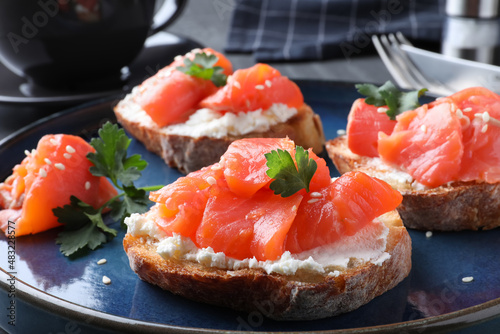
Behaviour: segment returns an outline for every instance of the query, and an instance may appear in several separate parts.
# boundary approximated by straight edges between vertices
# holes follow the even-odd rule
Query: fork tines
[[[375,47],[386,67],[396,82],[397,85],[404,89],[418,89],[427,88],[431,94],[448,96],[452,93],[440,83],[430,78],[425,77],[401,48],[401,44],[406,44],[411,45],[411,43],[406,39],[402,33],[398,33],[378,36],[373,34],[372,40]]]

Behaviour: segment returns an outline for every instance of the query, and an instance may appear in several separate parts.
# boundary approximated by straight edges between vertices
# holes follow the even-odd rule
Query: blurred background
[[[365,56],[356,55],[348,59],[341,55],[334,59],[291,61],[283,60],[275,61],[272,65],[288,76],[298,79],[324,79],[354,82],[367,81],[374,81],[383,82],[391,77],[378,57],[373,52]],[[236,0],[197,0],[189,1],[181,16],[168,28],[169,32],[182,36],[186,36],[217,50],[224,50],[229,47],[228,38],[231,26],[231,18],[236,5]],[[227,53],[227,57],[231,60],[235,68],[244,68],[252,65],[257,61],[252,53],[233,53]],[[263,1],[255,1],[254,9],[260,7]],[[254,16],[253,19],[254,25],[259,25]],[[284,40],[286,33],[279,37]],[[344,17],[345,12],[338,15]],[[273,34],[270,30],[266,34]],[[243,9],[245,4],[242,2]]]

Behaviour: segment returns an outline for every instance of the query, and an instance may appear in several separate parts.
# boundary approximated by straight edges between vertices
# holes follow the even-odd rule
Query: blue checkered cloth
[[[371,35],[401,31],[405,36],[413,40],[422,40],[432,42],[440,42],[445,18],[445,0],[235,0],[227,43],[224,51],[230,53],[253,53],[257,61],[283,61],[314,60],[356,56],[371,48]]]

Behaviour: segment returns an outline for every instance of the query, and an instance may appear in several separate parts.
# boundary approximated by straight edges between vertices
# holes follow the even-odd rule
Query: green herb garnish
[[[184,60],[185,66],[178,66],[176,69],[184,73],[189,75],[207,80],[211,80],[218,88],[225,85],[227,81],[227,76],[223,72],[223,68],[219,66],[213,66],[218,62],[218,57],[213,54],[209,55],[203,52],[196,54],[193,60],[192,60],[187,57]]]
[[[309,158],[309,152],[300,146],[296,146],[295,160],[297,163],[297,167],[289,151],[278,149],[265,154],[268,169],[266,173],[270,178],[274,179],[270,185],[270,189],[274,191],[274,194],[284,197],[288,197],[305,188],[308,193],[309,191],[309,185],[312,178],[317,169],[317,163],[311,158]]]
[[[385,112],[391,120],[395,120],[396,116],[408,110],[412,110],[420,106],[419,98],[424,95],[427,90],[426,88],[421,88],[423,89],[407,92],[403,92],[396,88],[391,81],[388,81],[379,87],[372,84],[356,84],[355,86],[360,94],[366,96],[365,103],[380,107],[386,105],[389,109]]]
[[[136,188],[132,182],[141,177],[141,172],[147,166],[147,162],[137,154],[127,157],[127,150],[131,141],[122,129],[108,122],[98,131],[99,138],[93,138],[89,144],[96,149],[95,153],[88,153],[87,158],[95,165],[90,168],[90,172],[95,176],[101,176],[109,178],[116,188],[122,191],[98,209],[92,207],[74,196],[70,197],[70,204],[53,209],[53,213],[57,217],[59,222],[65,224],[64,231],[58,234],[56,243],[61,245],[60,250],[64,255],[69,256],[86,247],[92,250],[116,236],[118,232],[104,223],[103,212],[110,209],[110,217],[115,221],[122,221],[132,213],[145,213],[150,203],[146,192],[156,190],[162,186]]]

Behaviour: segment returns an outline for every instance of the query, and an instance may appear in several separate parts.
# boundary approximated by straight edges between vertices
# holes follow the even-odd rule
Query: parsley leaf
[[[291,155],[288,151],[279,149],[265,154],[267,161],[266,165],[270,168],[266,172],[269,177],[274,179],[270,185],[270,189],[273,190],[276,195],[280,195],[283,197],[288,197],[305,188],[308,193],[309,191],[309,185],[312,178],[317,169],[317,164],[313,159],[309,157],[308,151],[297,145],[296,148],[295,159],[297,163],[297,167]]]
[[[98,132],[100,138],[93,138],[89,144],[95,148],[96,153],[88,153],[87,158],[95,165],[90,168],[90,172],[95,176],[102,176],[110,178],[114,185],[118,187],[118,181],[127,186],[132,185],[133,181],[137,180],[141,175],[140,171],[147,167],[147,162],[137,154],[127,158],[127,150],[131,142],[123,129],[119,129],[117,125],[107,122]]]
[[[137,154],[127,157],[127,151],[131,141],[123,129],[119,129],[117,125],[107,122],[98,132],[100,138],[93,138],[89,144],[94,147],[95,151],[87,154],[87,159],[94,164],[89,170],[94,176],[109,178],[116,188],[123,191],[102,206],[96,209],[74,196],[70,196],[70,204],[59,207],[53,209],[53,213],[64,226],[64,231],[57,236],[56,243],[61,245],[60,249],[63,254],[67,256],[73,255],[78,251],[87,247],[92,250],[116,236],[118,232],[104,223],[103,213],[110,210],[110,217],[115,221],[119,221],[123,224],[123,220],[132,213],[144,213],[151,203],[147,195],[147,191],[159,190],[161,186],[137,188],[132,183],[141,177],[141,171],[147,167],[147,162]]]
[[[378,87],[372,84],[356,84],[355,86],[360,94],[366,96],[365,103],[373,105],[378,107],[383,106],[388,106],[386,113],[391,120],[395,120],[397,115],[405,111],[414,109],[420,106],[418,99],[426,93],[427,89],[422,87],[422,89],[408,92],[402,92],[397,88],[394,85],[391,81],[387,81],[382,86]]]
[[[151,202],[148,197],[147,193],[144,188],[138,189],[134,187],[128,187],[124,186],[124,197],[122,201],[116,201],[112,202],[109,206],[111,208],[110,217],[115,221],[119,221],[123,224],[124,219],[132,213],[142,213],[146,212]]]
[[[74,196],[70,196],[70,204],[53,209],[54,215],[58,217],[58,221],[65,224],[65,230],[59,233],[57,238],[56,243],[61,245],[60,250],[64,255],[69,256],[86,247],[93,250],[111,238],[115,237],[118,232],[114,229],[110,228],[104,223],[100,209],[97,210]]]
[[[178,66],[176,69],[184,73],[189,75],[207,80],[211,80],[218,88],[225,85],[227,81],[227,76],[223,72],[223,68],[219,66],[213,66],[218,62],[218,57],[213,54],[209,55],[204,52],[196,54],[193,60],[186,57],[184,61],[185,66]]]

